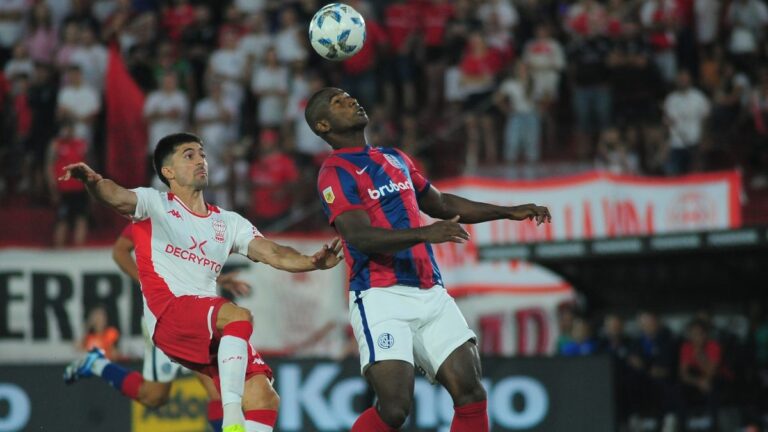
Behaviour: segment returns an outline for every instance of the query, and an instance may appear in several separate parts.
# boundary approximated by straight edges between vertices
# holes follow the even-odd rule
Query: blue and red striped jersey
[[[318,189],[323,209],[332,226],[337,216],[345,212],[358,209],[363,210],[368,214],[372,226],[389,229],[403,229],[421,227],[418,198],[429,189],[430,183],[415,167],[410,158],[398,149],[366,146],[336,150],[324,162],[319,172]],[[375,287],[384,287],[399,285],[427,288],[443,284],[430,243],[421,243],[409,248],[392,254],[376,253],[367,255],[342,239],[349,274],[350,290],[360,291]]]

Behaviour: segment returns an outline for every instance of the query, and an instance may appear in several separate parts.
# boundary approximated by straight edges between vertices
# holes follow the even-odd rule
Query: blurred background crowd
[[[367,20],[367,42],[359,54],[339,64],[322,60],[308,46],[307,23],[322,1],[237,0],[225,2],[198,2],[186,0],[10,0],[0,3],[0,108],[2,112],[0,197],[24,206],[47,205],[74,191],[76,184],[56,185],[50,172],[65,162],[84,158],[99,169],[105,160],[105,80],[110,46],[118,49],[132,77],[146,95],[143,110],[147,131],[147,155],[161,135],[180,130],[195,130],[206,142],[211,174],[211,199],[225,207],[245,211],[255,223],[279,231],[300,227],[319,227],[313,172],[330,148],[304,125],[303,107],[309,94],[326,84],[340,86],[359,99],[370,115],[369,140],[374,145],[399,146],[416,157],[431,178],[475,174],[531,179],[598,168],[615,173],[673,175],[737,167],[744,173],[747,192],[759,195],[768,185],[768,70],[765,66],[768,8],[762,0],[465,0],[349,1]],[[68,213],[88,206],[84,198],[68,199]],[[81,244],[87,224],[81,221],[76,241]]]

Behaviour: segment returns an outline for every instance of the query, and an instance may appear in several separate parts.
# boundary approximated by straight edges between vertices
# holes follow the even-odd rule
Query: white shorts
[[[143,369],[143,376],[145,380],[150,381],[164,383],[170,383],[176,378],[182,366],[177,363],[172,361],[163,351],[156,347],[149,336],[143,318],[142,324],[144,335],[145,348],[144,352]]]
[[[362,374],[373,363],[385,360],[400,360],[405,361],[423,370],[427,378],[434,384],[438,369],[449,355],[457,348],[469,340],[476,339],[476,335],[470,328],[453,299],[442,286],[436,286],[430,289],[421,289],[414,287],[398,285],[384,288],[372,288],[361,292],[351,291],[349,295],[350,320],[359,348]]]

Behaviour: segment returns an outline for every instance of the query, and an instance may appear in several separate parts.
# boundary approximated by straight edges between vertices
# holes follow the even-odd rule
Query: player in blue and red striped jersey
[[[305,117],[312,130],[330,144],[334,151],[324,162],[319,174],[318,187],[324,212],[342,237],[350,284],[350,320],[360,349],[361,371],[373,386],[379,403],[362,413],[353,426],[352,432],[396,431],[405,422],[412,404],[415,366],[421,367],[430,381],[442,384],[452,397],[455,409],[451,432],[481,432],[489,430],[485,390],[481,383],[480,361],[475,343],[476,337],[452,299],[446,292],[430,244],[446,242],[464,243],[470,237],[458,222],[473,223],[503,219],[520,220],[535,219],[538,224],[552,221],[547,207],[530,204],[508,207],[475,202],[454,195],[441,193],[419,172],[406,154],[394,148],[373,147],[366,142],[364,130],[368,123],[367,114],[357,101],[341,89],[324,87],[311,97],[305,110]],[[420,210],[441,221],[422,226],[419,216]]]

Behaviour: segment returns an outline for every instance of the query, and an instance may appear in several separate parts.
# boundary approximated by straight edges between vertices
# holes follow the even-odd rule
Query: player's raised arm
[[[256,262],[262,262],[280,270],[291,272],[303,272],[315,270],[329,269],[337,265],[343,258],[340,253],[342,247],[337,237],[330,245],[324,245],[322,249],[311,256],[304,255],[289,246],[284,246],[263,237],[256,237],[248,244],[248,258]]]
[[[340,234],[346,241],[357,249],[366,254],[379,253],[392,253],[409,248],[422,242],[437,243],[449,242],[462,243],[469,239],[469,235],[459,224],[459,217],[455,216],[449,220],[439,221],[423,227],[404,229],[393,229],[373,227],[367,214],[362,210],[353,210],[341,214],[336,218],[334,223]]]
[[[447,219],[459,214],[463,223],[479,223],[493,220],[506,219],[521,221],[526,219],[535,220],[538,225],[551,222],[551,216],[547,207],[530,204],[526,204],[515,206],[501,206],[485,203],[472,201],[452,194],[442,193],[434,186],[430,186],[429,190],[422,194],[418,201],[420,209],[433,218]]]
[[[131,216],[134,214],[138,200],[136,195],[133,191],[123,188],[111,180],[105,179],[83,162],[68,165],[63,168],[64,173],[57,180],[63,181],[74,178],[84,183],[89,193],[96,199],[120,213],[127,216]]]

